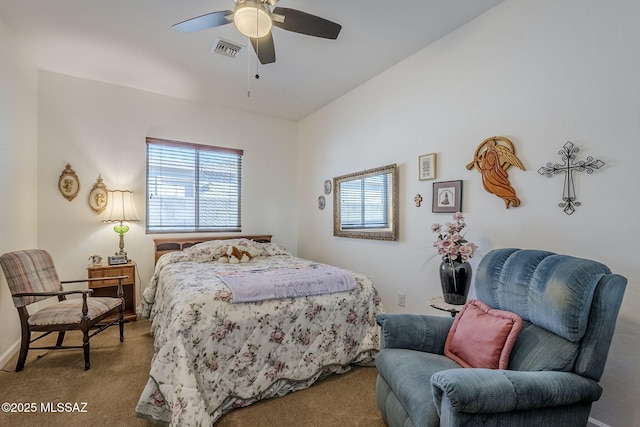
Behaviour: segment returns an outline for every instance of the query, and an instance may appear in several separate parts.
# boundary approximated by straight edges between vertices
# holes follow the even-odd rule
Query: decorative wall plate
[[[331,193],[332,188],[332,184],[330,180],[325,180],[324,185],[324,193],[328,195],[329,194]]]
[[[324,209],[326,205],[326,201],[324,195],[323,197],[322,195],[318,197],[318,207],[321,211],[322,210]]]
[[[79,191],[80,187],[79,180],[75,172],[72,168],[70,164],[67,164],[65,168],[62,172],[59,178],[58,184],[58,188],[60,192],[66,199],[70,201],[74,199],[77,195]]]
[[[93,210],[98,214],[102,213],[107,207],[108,195],[107,188],[103,182],[103,181],[100,175],[89,194],[89,204],[92,210]]]

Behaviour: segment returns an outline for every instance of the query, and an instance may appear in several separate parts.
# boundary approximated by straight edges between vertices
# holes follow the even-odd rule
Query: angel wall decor
[[[520,200],[516,195],[515,189],[511,187],[507,171],[508,168],[513,165],[525,171],[525,169],[522,163],[515,155],[513,143],[507,138],[500,136],[494,136],[484,140],[477,148],[475,152],[473,161],[466,165],[466,169],[470,170],[474,167],[481,173],[483,185],[486,191],[494,194],[503,199],[506,208],[520,206]]]

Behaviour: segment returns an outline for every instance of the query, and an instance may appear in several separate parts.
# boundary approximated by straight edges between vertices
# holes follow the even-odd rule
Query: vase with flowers
[[[453,221],[445,224],[434,224],[431,229],[438,236],[433,246],[438,249],[438,253],[442,258],[439,271],[440,278],[444,300],[447,303],[457,305],[463,305],[466,301],[471,281],[472,270],[468,260],[473,257],[478,247],[474,244],[465,239],[463,231],[466,227],[466,223],[462,214],[458,212],[453,215]]]

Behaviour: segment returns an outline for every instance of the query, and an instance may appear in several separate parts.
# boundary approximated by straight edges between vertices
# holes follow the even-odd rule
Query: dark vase
[[[472,270],[471,265],[467,262],[453,261],[443,260],[440,266],[440,277],[443,295],[445,303],[457,305],[462,305],[466,303],[467,296],[469,291],[472,274]]]

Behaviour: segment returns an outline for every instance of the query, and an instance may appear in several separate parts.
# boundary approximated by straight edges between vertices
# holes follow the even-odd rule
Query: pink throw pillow
[[[457,315],[447,337],[444,351],[445,355],[465,368],[507,369],[510,354],[518,334],[522,327],[522,320],[519,315],[506,311],[494,309],[479,300],[469,300]]]

